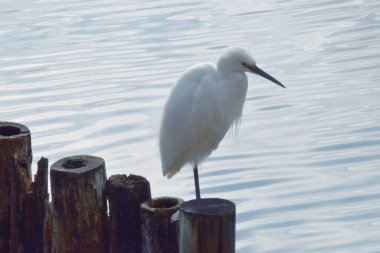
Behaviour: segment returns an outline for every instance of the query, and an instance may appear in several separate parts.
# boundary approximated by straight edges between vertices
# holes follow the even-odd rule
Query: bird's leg
[[[198,174],[198,169],[196,165],[193,169],[194,176],[195,186],[196,198],[198,201],[201,197],[200,196],[199,181]]]

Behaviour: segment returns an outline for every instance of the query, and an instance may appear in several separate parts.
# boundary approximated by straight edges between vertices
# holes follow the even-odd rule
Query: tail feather
[[[168,145],[167,141],[163,141],[166,139],[160,138],[160,150],[162,169],[163,176],[165,176],[170,179],[172,177],[178,172],[184,164],[185,163],[181,162],[182,154],[176,151],[177,149],[173,148],[169,145]]]
[[[180,171],[180,170],[184,165],[184,163],[182,162],[178,162],[178,161],[172,164],[173,165],[163,167],[162,171],[164,176],[165,176],[169,179],[174,176],[174,175]]]
[[[165,176],[169,179],[173,177],[180,169],[179,168],[177,169],[173,169],[166,172],[167,173],[163,175]]]

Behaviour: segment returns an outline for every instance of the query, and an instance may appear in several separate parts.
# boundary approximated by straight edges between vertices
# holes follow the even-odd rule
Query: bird
[[[248,81],[246,73],[252,73],[263,77],[286,89],[282,83],[258,67],[250,51],[241,47],[231,46],[223,51],[217,62],[216,66],[211,63],[200,63],[192,66],[182,73],[174,85],[165,103],[159,133],[159,148],[163,175],[170,178],[178,172],[184,165],[189,164],[193,167],[196,199],[201,200],[199,184],[198,167],[218,146],[221,141],[232,126],[236,125],[242,115],[243,108],[247,93]]]

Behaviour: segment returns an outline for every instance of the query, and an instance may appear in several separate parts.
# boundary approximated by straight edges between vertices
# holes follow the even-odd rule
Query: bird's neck
[[[241,72],[233,72],[228,75],[220,76],[219,88],[219,95],[221,99],[222,100],[227,104],[231,103],[234,104],[238,102],[239,101],[244,101],[246,96],[248,84],[248,82],[246,74]],[[242,103],[241,106],[243,105]]]
[[[219,71],[218,69],[219,76],[222,82],[228,85],[228,84],[233,85],[243,85],[243,86],[247,85],[247,76],[245,72],[237,71]]]

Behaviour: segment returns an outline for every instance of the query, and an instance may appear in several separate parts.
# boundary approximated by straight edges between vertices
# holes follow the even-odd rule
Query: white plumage
[[[245,72],[255,73],[265,77],[284,87],[281,83],[257,67],[254,60],[249,51],[238,47],[228,47],[217,62],[217,67],[209,63],[198,64],[187,69],[176,82],[165,105],[159,137],[159,143],[163,174],[169,178],[179,171],[188,162],[195,168],[216,149],[218,145],[230,128],[241,116],[247,90],[247,77]]]

